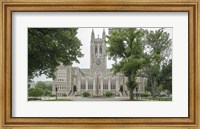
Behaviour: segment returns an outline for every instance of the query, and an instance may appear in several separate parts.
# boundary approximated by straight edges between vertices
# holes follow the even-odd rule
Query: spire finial
[[[92,27],[92,35],[94,35],[94,29]]]
[[[105,28],[103,28],[103,34],[105,34]]]
[[[106,37],[105,30],[103,27],[102,39],[105,41]]]
[[[95,37],[94,31],[92,27],[91,39],[92,43],[94,41]]]

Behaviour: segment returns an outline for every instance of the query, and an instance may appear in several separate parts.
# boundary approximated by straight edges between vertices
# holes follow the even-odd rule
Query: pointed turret
[[[106,39],[105,29],[103,29],[102,38],[103,41],[107,40]]]
[[[95,38],[94,30],[92,28],[91,38],[91,42],[94,42]]]

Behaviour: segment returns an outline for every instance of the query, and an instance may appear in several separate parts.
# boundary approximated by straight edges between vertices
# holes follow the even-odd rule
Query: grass
[[[28,101],[32,101],[41,100],[41,98],[28,98]]]
[[[172,98],[165,98],[159,97],[157,98],[150,98],[150,100],[159,101],[172,101]]]
[[[46,101],[72,101],[69,99],[53,99],[51,100],[43,100]]]
[[[125,99],[123,100],[119,100],[122,101],[147,101],[145,100],[141,100],[139,99],[140,100],[133,99],[135,100]]]
[[[172,101],[172,98],[168,98],[158,97],[156,98],[150,98],[146,99],[148,98],[143,98],[143,100],[139,99],[139,100],[134,99],[134,100],[127,99],[125,100],[119,100],[122,101]]]

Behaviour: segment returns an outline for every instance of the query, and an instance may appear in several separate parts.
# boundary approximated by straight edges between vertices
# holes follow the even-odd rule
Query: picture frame
[[[185,0],[181,1],[173,0],[169,2],[166,0],[143,0],[139,2],[134,0],[116,1],[112,0],[108,1],[104,0],[100,1],[94,1],[86,0],[80,1],[78,0],[73,2],[69,0],[47,0],[43,1],[31,0],[27,2],[23,0],[7,0],[1,1],[1,5],[0,7],[2,11],[0,24],[2,28],[0,32],[1,41],[0,48],[1,48],[0,55],[0,65],[1,63],[0,72],[1,70],[0,79],[1,84],[0,89],[0,103],[1,101],[0,110],[1,115],[0,120],[0,124],[1,128],[9,129],[12,128],[36,128],[40,129],[47,128],[51,129],[64,128],[111,128],[125,128],[152,129],[156,128],[163,129],[168,128],[173,129],[177,128],[194,129],[198,129],[200,126],[200,118],[199,91],[200,90],[199,83],[199,66],[200,60],[198,55],[200,54],[199,47],[199,40],[200,20],[199,11],[200,5],[199,1],[194,0],[190,1]],[[146,117],[138,118],[114,118],[110,117],[106,118],[91,117],[79,117],[73,118],[69,117],[61,118],[55,118],[38,117],[34,118],[28,117],[29,118],[18,117],[16,118],[12,117],[12,47],[12,12],[64,12],[62,11],[75,12],[109,12],[113,11],[122,12],[182,12],[188,12],[189,29],[189,42],[188,40],[189,48],[189,88],[188,86],[189,94],[189,112],[188,110],[189,117],[185,117],[181,118],[177,117],[170,118],[166,117],[160,118],[150,118]]]

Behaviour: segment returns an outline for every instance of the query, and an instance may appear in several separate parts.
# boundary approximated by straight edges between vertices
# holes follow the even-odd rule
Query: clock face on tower
[[[101,64],[101,60],[99,59],[97,59],[96,62],[97,65],[100,65]]]

